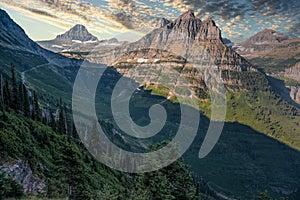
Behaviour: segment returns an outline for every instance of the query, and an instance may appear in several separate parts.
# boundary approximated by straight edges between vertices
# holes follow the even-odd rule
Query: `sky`
[[[158,19],[163,17],[170,20],[174,20],[182,13],[191,8],[195,11],[196,16],[203,20],[210,18],[213,19],[222,31],[222,36],[230,39],[235,42],[243,41],[258,32],[264,29],[273,29],[292,37],[300,37],[300,0],[212,0],[208,1],[200,0],[96,0],[0,0],[0,7],[9,13],[12,19],[20,25],[33,40],[46,40],[53,39],[57,35],[65,32],[76,24],[82,24],[86,26],[91,33],[95,35],[100,39],[105,39],[116,37],[121,40],[135,41],[154,28]]]

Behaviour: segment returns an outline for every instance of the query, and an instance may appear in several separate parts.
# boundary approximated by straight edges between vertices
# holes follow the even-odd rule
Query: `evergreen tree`
[[[19,100],[19,106],[20,112],[21,110],[24,114],[24,106],[23,108],[24,104],[24,99],[23,92],[23,88],[22,84],[19,84],[18,92],[19,98],[18,96]]]
[[[180,159],[170,165],[162,169],[161,170],[163,174],[165,174],[168,180],[172,185],[174,189],[173,189],[171,194],[177,199],[195,199],[198,195],[198,194],[192,182],[192,177],[190,173],[186,164],[185,165],[183,161],[184,160]]]
[[[59,114],[59,123],[58,121],[59,128],[59,132],[62,134],[66,134],[66,124],[65,115],[64,111],[65,111],[62,101],[61,97],[60,99],[60,103]]]
[[[22,89],[23,95],[23,108],[24,116],[26,117],[30,117],[30,105],[29,101],[28,92],[25,85],[23,83],[22,87],[24,88]]]
[[[140,174],[137,178],[136,193],[133,193],[133,199],[163,199],[167,200],[174,199],[176,198],[171,194],[174,188],[172,186],[168,181],[166,176],[162,173],[163,172],[159,170],[157,171]]]
[[[9,84],[7,79],[6,78],[5,83],[3,89],[4,102],[4,106],[6,110],[9,110],[11,103],[11,93]]]
[[[76,139],[81,139],[79,137],[74,123],[73,122],[72,128],[72,132],[71,136]]]
[[[1,72],[0,79],[0,105],[1,111],[2,111],[4,107],[4,103],[3,88],[3,76]]]
[[[50,125],[55,132],[57,130],[56,121],[53,113],[51,109],[49,110],[50,114]]]
[[[40,108],[37,95],[35,90],[34,92],[33,90],[33,112],[32,110],[33,115],[32,116],[34,117],[32,117],[34,120],[41,121],[42,119],[41,109]]]
[[[104,184],[103,188],[97,195],[97,199],[106,200],[116,200],[120,199],[120,195],[118,191],[113,189],[110,185],[106,184]]]
[[[268,191],[264,191],[264,192],[259,193],[258,198],[258,200],[271,200],[273,199],[269,196]]]
[[[60,168],[56,170],[65,175],[63,178],[63,183],[64,181],[67,185],[67,191],[68,199],[91,199],[92,197],[91,189],[88,187],[89,183],[88,184],[89,175],[86,171],[84,167],[84,164],[82,160],[82,154],[78,147],[69,143],[67,140],[65,143],[66,144],[63,148],[61,152],[60,158],[58,159],[57,164]]]
[[[11,68],[12,84],[12,95],[11,108],[15,109],[13,110],[18,110],[19,108],[19,100],[18,89],[17,82],[15,74],[15,69],[13,64],[11,64]]]

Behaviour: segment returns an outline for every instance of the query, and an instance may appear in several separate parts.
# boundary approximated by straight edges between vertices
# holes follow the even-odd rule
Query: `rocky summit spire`
[[[194,12],[193,10],[188,10],[188,11],[179,16],[176,20],[171,23],[167,25],[168,29],[173,29],[171,30],[186,34],[190,38],[195,38],[200,29],[202,23],[200,19],[195,17]]]
[[[205,41],[209,40],[211,41],[220,42],[222,41],[221,36],[221,32],[214,21],[210,19],[205,21],[201,21],[200,19],[196,17],[193,10],[188,10],[177,18],[176,20],[171,23],[167,25],[168,29],[171,29],[176,32],[185,34],[186,35],[191,39],[195,39],[199,41]]]
[[[193,10],[191,9],[190,9],[184,13],[178,17],[180,18],[178,19],[188,19],[192,18],[195,19],[196,18]]]
[[[68,31],[65,33],[61,35],[58,35],[56,39],[63,40],[76,40],[84,42],[85,41],[98,41],[98,38],[94,36],[90,33],[88,31],[84,25],[78,24],[77,24]]]

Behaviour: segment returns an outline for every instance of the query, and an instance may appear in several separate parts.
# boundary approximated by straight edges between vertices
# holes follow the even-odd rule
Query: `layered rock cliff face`
[[[33,173],[29,165],[25,162],[21,160],[14,160],[0,165],[0,172],[13,179],[23,186],[24,192],[24,193],[33,195],[44,194],[47,192],[45,181],[45,180],[41,179],[34,174]]]
[[[285,70],[284,76],[287,78],[289,78],[294,80],[299,83],[297,84],[290,86],[287,87],[290,89],[290,96],[296,103],[300,104],[300,63],[298,63],[293,67],[289,68]]]
[[[284,75],[285,77],[293,79],[299,82],[300,84],[300,63],[298,63],[293,67],[289,68],[285,70],[285,74]]]
[[[300,86],[289,86],[290,90],[290,96],[292,99],[293,100],[297,103],[300,104]]]

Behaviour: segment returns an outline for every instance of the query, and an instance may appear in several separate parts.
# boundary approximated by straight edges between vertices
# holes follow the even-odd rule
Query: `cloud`
[[[176,9],[176,5],[181,5],[177,8],[180,10],[183,7],[189,6],[198,12],[202,18],[206,18],[209,12],[209,16],[221,22],[219,24],[226,36],[232,36],[237,35],[234,33],[243,33],[244,37],[248,37],[265,28],[272,28],[294,37],[299,37],[300,35],[299,27],[300,23],[300,0],[217,0],[205,1],[193,0],[189,1],[181,0],[165,0]],[[289,28],[286,28],[288,23]]]
[[[2,4],[29,13],[37,19],[62,27],[69,27],[75,24],[80,23],[86,25],[88,28],[104,34],[118,34],[130,31],[145,33],[152,29],[156,23],[158,18],[164,17],[170,20],[172,20],[180,14],[188,9],[194,9],[197,16],[202,19],[213,18],[220,27],[225,36],[236,37],[240,39],[243,33],[245,38],[264,28],[273,28],[290,35],[296,36],[300,35],[298,28],[300,23],[300,0],[212,0],[208,1],[192,0],[152,0],[148,1],[142,0],[64,0],[1,0],[0,5]]]

